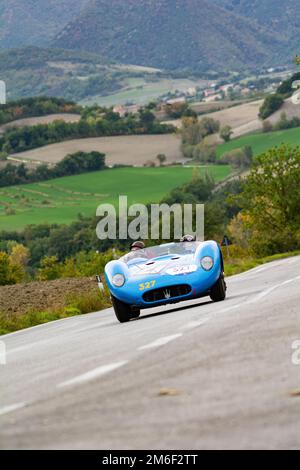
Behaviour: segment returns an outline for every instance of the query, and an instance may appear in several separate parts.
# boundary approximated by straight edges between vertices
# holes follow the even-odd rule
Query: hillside
[[[265,133],[256,133],[247,135],[234,139],[227,143],[222,144],[217,147],[217,156],[219,157],[225,153],[234,149],[241,148],[245,146],[251,146],[253,151],[254,156],[258,155],[264,152],[273,147],[278,146],[284,143],[285,144],[296,146],[299,146],[300,142],[300,128],[293,128],[290,129]]]
[[[89,0],[0,0],[0,48],[7,48],[18,47],[26,45],[40,45],[45,44],[70,20],[78,15],[83,7],[87,4]]]
[[[111,166],[121,164],[126,164],[138,166],[142,166],[149,160],[155,160],[157,155],[161,153],[166,155],[168,163],[182,160],[182,154],[180,150],[180,139],[174,134],[166,134],[162,135],[139,135],[85,138],[81,139],[69,140],[44,146],[31,150],[11,155],[9,158],[31,162],[35,162],[56,163],[62,160],[67,154],[71,154],[78,151],[89,152],[95,150],[106,154],[106,163]]]
[[[228,9],[228,5],[219,1],[219,5],[205,0],[126,0],[116,0],[112,2],[105,0],[95,0],[87,5],[79,16],[73,21],[59,34],[54,42],[56,46],[102,53],[105,56],[124,62],[170,69],[218,70],[235,68],[245,66],[256,67],[260,64],[274,63],[279,58],[272,56],[271,51],[281,49],[283,38],[272,29],[268,29],[232,9]]]
[[[270,0],[217,0],[217,3],[221,6],[229,10],[253,20],[258,24],[269,28],[276,29],[278,33],[284,37],[291,39],[295,32],[299,32],[299,21],[300,17],[299,2],[295,0]]]
[[[189,181],[193,173],[193,167],[175,167],[145,168],[128,168],[112,169],[49,180],[43,183],[39,183],[0,188],[0,230],[20,230],[28,224],[53,223],[58,223],[62,224],[69,223],[77,219],[79,213],[88,216],[95,215],[98,204],[109,203],[117,206],[119,194],[124,194],[128,196],[128,203],[153,203],[158,202],[171,190]],[[230,174],[231,170],[229,166],[219,165],[211,165],[207,167],[201,167],[199,172],[203,175],[208,171],[212,174],[216,182],[224,179]],[[12,210],[12,215],[7,215],[6,211],[8,207]]]
[[[0,73],[1,79],[6,81],[8,100],[13,100],[23,97],[46,95],[47,96],[54,96],[77,101],[96,95],[103,95],[112,93],[123,88],[125,79],[143,75],[143,73],[119,68],[113,65],[98,55],[74,51],[68,51],[59,49],[41,48],[29,46],[24,48],[7,50],[0,52]]]

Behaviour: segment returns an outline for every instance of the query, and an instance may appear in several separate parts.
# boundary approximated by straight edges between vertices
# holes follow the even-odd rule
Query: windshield
[[[194,254],[201,243],[202,242],[181,242],[179,243],[170,243],[151,247],[139,250],[133,251],[120,258],[120,260],[127,264],[135,264],[140,262],[142,263],[146,261],[155,260],[159,260],[165,258],[171,258],[175,256],[190,255]]]

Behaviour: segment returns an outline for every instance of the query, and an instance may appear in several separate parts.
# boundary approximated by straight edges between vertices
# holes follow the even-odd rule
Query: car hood
[[[182,256],[166,257],[162,259],[156,259],[138,263],[134,264],[128,266],[130,276],[143,276],[151,274],[161,275],[166,274],[182,274],[196,271],[198,266],[196,264],[194,255],[186,255]]]

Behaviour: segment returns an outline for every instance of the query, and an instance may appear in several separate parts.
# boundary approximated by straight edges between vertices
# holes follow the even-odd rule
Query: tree
[[[28,248],[21,244],[15,244],[12,248],[10,256],[10,259],[13,264],[21,266],[24,270],[27,265],[30,257],[30,252]]]
[[[260,255],[269,254],[297,249],[300,245],[300,147],[282,146],[273,148],[257,157],[254,161],[250,174],[247,179],[241,197],[241,201],[244,212],[249,218],[249,227],[252,231],[251,244],[254,251]]]
[[[139,116],[141,125],[148,131],[151,129],[155,121],[155,116],[150,110],[146,109],[140,109],[139,112]]]
[[[202,134],[203,138],[207,136],[215,133],[219,131],[220,127],[220,123],[212,118],[206,117],[205,117],[201,119],[199,123],[202,129]]]
[[[231,138],[231,136],[233,132],[231,126],[227,125],[224,125],[220,130],[220,136],[224,141],[225,142],[229,142]]]
[[[158,161],[160,166],[164,166],[163,165],[165,162],[167,158],[165,154],[158,154],[156,158],[157,158]]]
[[[266,97],[262,105],[259,110],[259,116],[262,120],[267,118],[281,107],[284,102],[283,98],[280,94],[276,93],[277,94],[273,94]]]
[[[203,131],[199,122],[198,118],[190,117],[186,117],[182,119],[182,126],[181,130],[182,144],[196,145],[201,142],[201,141],[203,137]]]
[[[0,252],[0,285],[9,285],[17,283],[22,281],[24,277],[24,270],[22,266],[18,264],[14,264],[8,254],[4,252]]]
[[[10,284],[11,275],[10,270],[10,262],[8,254],[4,252],[0,252],[0,285],[3,285]]]
[[[200,120],[196,117],[186,117],[182,119],[182,127],[181,132],[182,140],[182,144],[196,145],[200,143],[206,136],[213,134],[218,131],[220,126],[219,122],[211,118],[204,118]]]
[[[40,266],[38,277],[40,281],[53,280],[59,278],[61,273],[61,265],[59,264],[58,259],[56,256],[46,256],[41,262],[41,268]]]
[[[213,145],[208,144],[204,139],[203,141],[194,147],[194,150],[193,155],[194,159],[202,163],[214,163],[216,160],[216,147]]]

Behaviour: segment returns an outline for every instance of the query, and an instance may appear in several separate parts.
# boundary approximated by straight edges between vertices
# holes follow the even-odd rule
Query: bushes
[[[225,164],[229,164],[233,167],[237,169],[241,169],[242,170],[248,168],[251,164],[253,156],[253,152],[251,146],[243,146],[245,147],[241,148],[234,149],[223,154],[221,158],[220,159],[220,163]]]
[[[293,76],[282,82],[279,86],[277,90],[277,93],[285,96],[286,97],[290,96],[295,90],[292,87],[293,82],[299,80],[300,80],[300,72],[298,72],[293,75]]]
[[[14,262],[12,258],[6,253],[0,251],[0,285],[9,285],[17,283],[22,281],[25,277],[25,273],[24,268],[21,264]]]
[[[59,113],[79,113],[81,109],[80,106],[72,102],[57,98],[45,97],[35,97],[31,98],[26,98],[10,102],[4,105],[0,105],[0,125],[14,120],[29,117],[43,116],[43,115]]]
[[[259,116],[262,120],[267,118],[281,107],[284,102],[283,98],[279,93],[267,96],[259,111]]]
[[[231,138],[233,132],[231,126],[227,125],[224,125],[220,130],[220,136],[224,141],[225,142],[229,142]]]
[[[262,120],[267,118],[281,107],[284,101],[284,99],[292,95],[295,90],[291,87],[294,81],[300,80],[300,73],[298,72],[291,77],[281,83],[277,89],[276,93],[272,95],[266,97],[263,104],[260,109],[259,116]]]
[[[217,132],[218,132],[220,126],[219,122],[211,118],[204,118],[200,120],[196,117],[186,117],[182,120],[181,139],[182,139],[181,148],[183,155],[187,158],[193,158],[199,161],[208,162],[215,162],[215,148],[206,144],[204,138]]]
[[[256,255],[263,256],[282,252],[295,250],[300,248],[300,148],[282,145],[262,154],[255,158],[249,175],[245,182],[243,190],[240,196],[240,202],[243,209],[243,214],[246,218],[243,222],[243,229],[249,240],[249,246]]]
[[[108,136],[121,135],[148,134],[160,134],[174,132],[174,127],[169,125],[162,124],[156,120],[154,115],[148,110],[141,109],[138,116],[130,114],[123,117],[109,109],[105,109],[99,108],[99,115],[96,108],[92,107],[92,115],[89,114],[89,110],[85,110],[83,118],[78,122],[72,123],[59,120],[50,123],[11,129],[6,132],[0,139],[0,150],[9,154],[26,151],[46,145],[71,139]]]
[[[110,306],[110,300],[108,292],[106,290],[102,295],[99,291],[91,290],[90,292],[68,298],[64,307],[43,311],[29,311],[24,314],[15,313],[11,314],[7,312],[0,312],[0,335],[7,334],[19,330],[57,320],[101,310]]]
[[[24,164],[18,165],[7,164],[0,172],[0,187],[43,181],[58,177],[74,175],[86,172],[98,171],[105,168],[105,155],[95,151],[87,153],[83,152],[78,152],[66,156],[62,161],[58,163],[52,168],[50,168],[46,165],[41,165],[37,167],[37,169],[30,171],[28,169]]]

